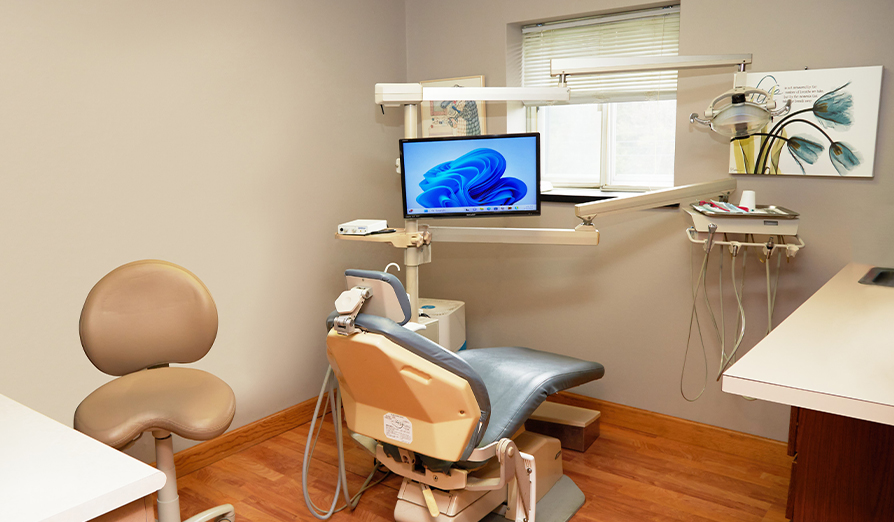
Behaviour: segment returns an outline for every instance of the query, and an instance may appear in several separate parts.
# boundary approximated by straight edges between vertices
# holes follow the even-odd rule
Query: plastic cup
[[[750,190],[746,190],[742,192],[741,198],[739,204],[740,207],[746,208],[750,211],[753,211],[755,208],[755,192]]]

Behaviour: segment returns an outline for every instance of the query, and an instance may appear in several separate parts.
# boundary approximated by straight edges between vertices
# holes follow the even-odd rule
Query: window
[[[600,187],[606,189],[638,189],[673,186],[673,170],[676,100],[676,71],[570,76],[566,82],[571,90],[571,104],[527,107],[528,130],[542,132],[542,178],[558,187]],[[679,44],[679,6],[597,17],[523,26],[522,85],[527,86],[555,86],[557,79],[549,76],[549,60],[553,58],[584,57],[655,56],[677,55]]]

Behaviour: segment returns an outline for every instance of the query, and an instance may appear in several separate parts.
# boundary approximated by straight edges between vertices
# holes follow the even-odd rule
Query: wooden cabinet
[[[93,519],[87,522],[155,522],[155,518],[152,495],[150,495],[125,505],[119,508]]]
[[[789,435],[789,452],[794,458],[786,515],[794,522],[865,522],[894,520],[894,426],[800,408],[793,407]]]
[[[784,404],[802,406],[792,410],[788,453],[794,456],[787,513],[795,522],[851,522],[894,521],[894,374],[894,352],[889,341],[891,320],[894,315],[894,288],[861,284],[860,280],[874,267],[851,262],[723,374],[722,389],[727,392]]]

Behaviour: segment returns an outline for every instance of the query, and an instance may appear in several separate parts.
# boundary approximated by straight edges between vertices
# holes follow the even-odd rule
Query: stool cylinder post
[[[169,433],[165,437],[155,438],[157,468],[165,474],[166,478],[165,485],[157,492],[158,499],[157,503],[158,511],[158,522],[181,522],[179,499],[177,488],[172,437]]]

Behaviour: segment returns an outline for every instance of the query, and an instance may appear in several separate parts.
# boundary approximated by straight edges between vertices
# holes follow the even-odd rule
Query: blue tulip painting
[[[807,163],[813,165],[819,157],[820,153],[824,150],[824,146],[809,138],[802,136],[794,136],[786,140],[786,145],[789,152],[798,164],[803,174],[805,172],[802,161]]]
[[[882,71],[881,66],[837,69],[795,71],[764,73],[741,73],[746,77],[737,79],[737,85],[749,85],[767,91],[779,106],[787,100],[792,100],[792,108],[787,114],[777,117],[752,137],[731,140],[730,174],[743,174],[854,177],[872,177],[873,173]],[[764,100],[755,98],[749,101],[760,103]]]
[[[844,130],[848,129],[853,123],[853,95],[848,91],[844,89],[850,85],[850,81],[840,87],[829,92],[823,95],[814,102],[811,111],[817,119],[824,127],[837,128]]]
[[[848,172],[856,168],[860,163],[860,158],[852,149],[845,144],[840,142],[835,142],[829,146],[830,158],[832,162],[839,174],[844,175]]]

